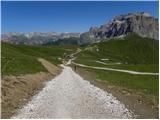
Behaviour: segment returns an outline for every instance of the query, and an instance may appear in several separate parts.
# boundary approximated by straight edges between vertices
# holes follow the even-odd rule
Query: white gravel
[[[27,118],[25,119],[34,118],[49,118],[47,119],[56,118],[126,118],[128,119],[133,117],[133,115],[131,111],[130,111],[120,102],[111,94],[107,92],[106,92],[99,88],[94,86],[74,72],[70,67],[64,66],[62,64],[63,69],[62,73],[54,79],[46,83],[46,86],[36,95],[35,95],[29,103],[17,112],[18,113],[11,118]]]
[[[144,75],[159,75],[159,73],[155,73],[145,72],[141,72],[128,70],[118,69],[113,68],[101,67],[90,66],[82,64],[77,64],[79,63],[71,62],[74,64],[78,66],[89,68],[97,69],[104,70],[114,71],[118,72],[122,72],[131,74]]]
[[[100,59],[104,61],[108,61],[110,59],[107,58],[105,59]]]
[[[98,61],[94,61],[101,64],[108,65],[104,62]]]

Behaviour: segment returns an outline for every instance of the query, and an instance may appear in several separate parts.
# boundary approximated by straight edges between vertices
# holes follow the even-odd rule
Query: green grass
[[[75,62],[83,64],[92,66],[107,67],[120,69],[124,69],[137,71],[148,72],[158,72],[158,66],[159,58],[158,60],[159,55],[158,54],[159,50],[158,41],[150,39],[140,37],[136,35],[131,35],[121,40],[109,40],[109,41],[86,46],[81,46],[82,51],[76,56],[77,58]],[[47,46],[36,46],[14,45],[2,43],[2,75],[14,74],[15,75],[30,73],[33,73],[41,71],[46,71],[44,67],[37,61],[37,58],[43,58],[51,62],[56,65],[61,64],[61,61],[57,58],[67,58],[67,55],[74,53],[79,46],[51,46],[53,45]],[[153,94],[157,94],[158,90],[158,76],[138,75],[133,75],[125,73],[119,72],[108,71],[100,70],[91,70],[96,74],[99,79],[105,80],[112,84],[125,87],[134,89],[138,89],[145,92]],[[100,60],[108,57],[109,61],[104,62],[108,63],[113,65],[105,65],[95,62],[96,60]],[[117,65],[113,64],[117,62],[121,62],[123,64]]]
[[[35,73],[41,71],[46,71],[46,69],[38,62],[36,58],[26,55],[14,50],[14,49],[5,48],[5,51],[2,47],[2,57],[1,62],[2,62],[1,66],[2,76],[5,75],[16,75],[30,73]]]
[[[139,36],[132,34],[134,35],[130,35],[124,38],[124,40],[111,40],[107,42],[101,43],[98,44],[98,48],[100,49],[100,55],[104,56],[108,56],[111,60],[119,61],[123,63],[128,62],[126,63],[133,64],[158,64],[159,60],[158,57],[159,59],[158,53],[159,55],[159,48],[158,43],[159,41],[151,39],[139,37]]]
[[[110,68],[121,69],[130,70],[142,72],[149,72],[158,73],[159,71],[158,65],[152,64],[154,65],[150,64],[152,65],[135,65],[131,64],[133,65],[121,64],[119,65],[105,65],[105,66]]]
[[[122,40],[114,39],[106,41],[100,43],[96,43],[91,45],[83,46],[83,51],[77,55],[77,58],[74,62],[90,66],[103,67],[111,68],[128,70],[144,72],[159,72],[159,45],[158,43],[159,41],[151,39],[145,38],[140,37],[134,34],[133,34],[126,37]],[[158,77],[157,75],[153,76],[147,75],[134,75],[126,73],[103,70],[99,70],[86,68],[82,68],[88,70],[94,74],[95,76],[96,74],[97,79],[105,81],[109,84],[116,86],[120,86],[124,88],[132,89],[135,91],[141,92],[145,94],[146,95],[153,95],[157,97],[158,99],[159,81]],[[100,64],[102,63],[98,63],[95,61],[99,61],[107,63],[109,65]],[[110,60],[104,61],[100,59],[106,59],[106,58]],[[120,64],[114,64],[116,63],[122,63]]]
[[[151,94],[158,97],[159,83],[158,76],[154,76],[140,75],[133,75],[126,73],[117,72],[102,70],[98,70],[94,69],[84,68],[90,71],[91,72],[96,75],[96,79],[98,79],[108,82],[106,83],[112,85],[116,86],[120,86],[126,88],[135,90],[143,93],[148,95]]]
[[[39,58],[43,58],[47,60],[56,65],[61,64],[61,60],[57,59],[60,58],[61,56],[61,58],[65,57],[64,53],[69,54],[73,53],[78,48],[75,46],[32,46],[20,45],[16,45],[4,43],[2,43],[1,46],[1,50],[2,50],[1,54],[2,58],[1,63],[2,61],[2,76],[5,75],[17,75],[30,73],[34,73],[42,71],[46,71],[46,69],[36,60]]]
[[[158,72],[159,60],[159,45],[157,40],[156,40],[145,38],[140,37],[134,34],[133,34],[126,37],[122,40],[113,39],[111,40],[99,43],[96,43],[92,45],[85,46],[83,50],[80,54],[78,54],[77,58],[75,61],[75,62],[87,65],[93,66],[106,67],[113,68],[130,70],[146,72]],[[97,60],[103,62],[105,62],[113,65],[105,65],[100,63],[96,63]],[[110,60],[108,61],[101,61],[101,59],[106,59],[106,58]],[[113,63],[119,63],[118,62],[122,64],[117,65]],[[97,50],[98,48],[98,52]]]
[[[151,72],[158,73],[159,71],[159,69],[157,64],[149,64],[151,65],[147,64],[148,65],[140,64],[136,65],[132,64],[116,64],[116,62],[108,62],[100,61],[106,63],[106,65],[101,63],[97,63],[96,60],[92,59],[93,60],[89,59],[90,60],[84,59],[76,59],[75,62],[78,63],[90,66],[109,68],[120,69],[135,71],[142,72]]]

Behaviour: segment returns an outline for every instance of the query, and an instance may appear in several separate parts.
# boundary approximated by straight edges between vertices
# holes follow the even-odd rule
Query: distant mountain
[[[43,45],[77,45],[79,40],[79,37],[68,37],[70,38],[66,38],[60,39],[56,41],[51,41]]]
[[[112,20],[111,20],[107,23],[98,27],[91,27],[88,32],[83,33],[80,37],[79,44],[88,44],[98,42],[103,39],[112,38],[117,37],[115,38],[120,38],[125,36],[131,33],[135,33],[142,37],[152,38],[157,40],[159,39],[158,34],[159,36],[159,26],[158,19],[155,18],[151,16],[147,13],[143,12],[139,12],[135,13],[130,13],[122,15],[120,15],[116,17]]]
[[[82,33],[66,33],[46,32],[47,33],[39,32],[35,32],[23,33],[11,32],[2,34],[1,39],[2,37],[2,41],[11,43],[16,44],[36,45],[39,44],[53,44],[57,45],[64,44],[62,45],[75,44],[90,44],[102,41],[107,39],[114,38],[122,38],[127,35],[131,33],[134,33],[142,37],[145,37],[154,39],[158,40],[159,38],[159,26],[158,19],[153,17],[147,13],[143,12],[139,12],[135,13],[130,13],[122,15],[120,15],[111,20],[107,23],[98,27],[91,27],[88,32]]]
[[[64,38],[64,40],[68,38],[79,38],[80,34],[81,33],[63,33],[49,32],[43,33],[45,32],[35,32],[23,33],[13,32],[10,32],[2,34],[2,38],[1,36],[3,42],[7,42],[15,44],[20,44],[33,45],[46,44],[57,43],[58,40],[63,40]]]

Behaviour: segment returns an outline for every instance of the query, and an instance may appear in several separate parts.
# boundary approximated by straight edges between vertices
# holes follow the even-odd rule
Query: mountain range
[[[99,27],[91,27],[88,32],[80,33],[66,33],[46,32],[47,33],[39,32],[35,32],[23,33],[13,32],[3,33],[1,36],[3,42],[7,42],[15,44],[24,44],[28,45],[45,44],[90,44],[102,41],[103,40],[107,40],[113,38],[122,38],[127,35],[133,33],[134,33],[142,37],[152,38],[153,39],[158,40],[159,38],[159,24],[158,19],[145,12],[137,12],[135,13],[130,13],[117,16],[115,18],[104,24]]]
[[[99,41],[103,39],[116,38],[120,38],[125,36],[131,33],[135,33],[142,37],[152,38],[158,40],[159,30],[158,31],[159,27],[158,19],[155,18],[151,16],[147,13],[141,12],[137,13],[130,13],[122,15],[120,15],[116,17],[112,20],[111,20],[107,23],[98,27],[91,27],[88,32],[83,33],[80,37],[81,37],[79,43],[82,44],[94,43]]]
[[[11,43],[16,44],[20,44],[33,45],[46,44],[51,43],[55,43],[59,41],[57,40],[60,40],[68,38],[78,38],[80,37],[80,33],[64,33],[48,32],[31,32],[25,33],[13,32],[10,32],[2,34],[1,39],[2,37],[2,41]]]

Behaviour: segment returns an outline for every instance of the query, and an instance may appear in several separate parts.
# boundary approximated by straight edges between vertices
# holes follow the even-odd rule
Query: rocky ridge
[[[91,27],[88,32],[83,33],[80,37],[79,45],[80,44],[85,44],[98,42],[103,39],[114,38],[120,38],[125,36],[131,33],[135,33],[142,37],[152,38],[158,40],[159,38],[159,26],[158,19],[157,19],[153,17],[147,13],[143,12],[139,12],[135,13],[130,13],[122,15],[117,16],[113,19],[109,21],[109,22],[105,24],[100,26],[101,27]]]
[[[79,38],[80,34],[81,33],[64,33],[48,32],[30,32],[26,33],[12,32],[7,32],[9,33],[5,33],[1,35],[2,40],[3,42],[7,42],[15,44],[19,44],[34,45],[55,43],[57,41],[61,39],[72,38]]]
[[[104,24],[99,27],[91,27],[88,32],[80,33],[63,33],[49,32],[43,33],[45,32],[35,32],[23,33],[13,32],[5,33],[1,35],[2,41],[11,43],[16,44],[24,44],[28,45],[43,44],[90,44],[102,41],[107,39],[114,38],[122,38],[127,35],[133,33],[134,33],[142,37],[145,37],[154,39],[158,40],[159,38],[159,24],[158,19],[144,12],[139,12],[135,13],[130,13],[117,16],[115,18]],[[70,40],[68,39],[73,38]]]

